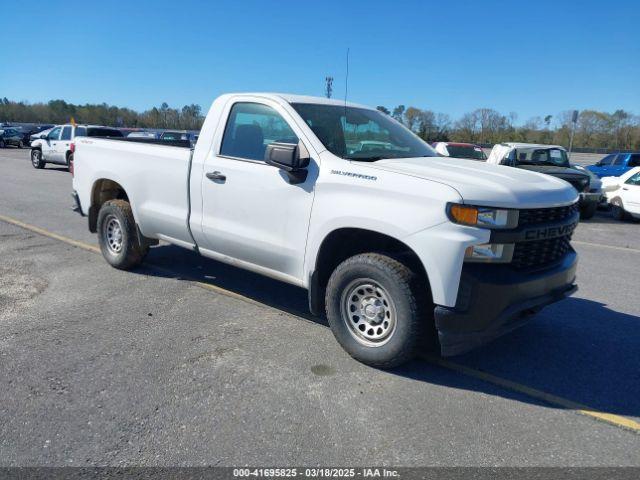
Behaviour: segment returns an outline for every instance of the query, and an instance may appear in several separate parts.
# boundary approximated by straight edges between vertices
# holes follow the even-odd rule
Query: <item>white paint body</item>
[[[510,208],[533,208],[563,206],[577,201],[576,192],[566,182],[546,175],[471,160],[431,157],[384,160],[369,163],[345,160],[330,153],[293,108],[290,103],[345,103],[319,98],[257,93],[224,95],[213,101],[194,150],[190,175],[189,168],[190,151],[184,148],[91,138],[76,139],[74,190],[78,193],[83,212],[87,214],[96,180],[112,179],[125,189],[141,232],[146,236],[189,248],[197,247],[203,255],[267,275],[306,288],[323,240],[333,231],[344,228],[359,228],[388,235],[408,245],[420,258],[427,273],[435,304],[455,306],[465,248],[489,241],[490,230],[453,224],[446,216],[447,202]],[[276,109],[309,151],[311,159],[306,182],[291,185],[282,171],[261,161],[246,161],[220,156],[220,146],[228,114],[233,104],[240,101],[261,103]],[[214,171],[225,173],[227,179],[224,185],[211,181],[204,174]],[[346,176],[336,172],[346,172],[361,176]],[[188,217],[189,200],[192,212]]]
[[[617,198],[621,200],[623,209],[632,216],[640,219],[640,184],[637,179],[640,177],[640,167],[635,167],[619,177],[606,177],[602,178],[602,187],[608,203]]]

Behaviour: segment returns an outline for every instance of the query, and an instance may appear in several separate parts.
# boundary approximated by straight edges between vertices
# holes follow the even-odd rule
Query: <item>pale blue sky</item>
[[[503,113],[518,112],[518,124],[535,115],[554,114],[574,108],[612,111],[621,108],[640,114],[640,4],[639,0],[607,1],[438,1],[214,1],[47,1],[32,0],[26,4],[13,1],[3,5],[0,39],[5,51],[0,69],[0,97],[33,102],[59,98],[76,103],[108,103],[143,110],[166,101],[173,107],[196,102],[206,109],[216,95],[231,91],[274,91],[322,95],[325,75],[334,75],[335,97],[344,96],[345,54],[350,47],[349,99],[361,103],[391,107],[401,103],[450,114],[455,118],[478,107],[492,107]]]

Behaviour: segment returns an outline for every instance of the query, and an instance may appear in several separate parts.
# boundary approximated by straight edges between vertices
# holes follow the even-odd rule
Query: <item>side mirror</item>
[[[310,162],[310,157],[302,141],[297,144],[275,142],[267,145],[264,158],[264,162],[285,171],[288,175],[291,183],[301,183],[306,180],[307,172],[307,168]]]

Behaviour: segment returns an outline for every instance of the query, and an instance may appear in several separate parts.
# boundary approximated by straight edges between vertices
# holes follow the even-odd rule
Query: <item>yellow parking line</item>
[[[25,223],[13,218],[2,215],[0,215],[0,220],[34,232],[47,237],[55,239],[74,246],[80,248],[96,253],[100,253],[99,247],[92,245],[66,237],[30,224]]]
[[[478,379],[488,382],[509,390],[518,392],[530,397],[541,400],[549,404],[576,411],[576,412],[616,426],[631,430],[636,432],[640,432],[640,423],[634,420],[619,415],[598,411],[594,409],[576,402],[523,385],[519,383],[509,380],[438,357],[431,355],[426,355],[422,357],[429,362],[450,370]]]
[[[589,246],[601,248],[606,248],[635,253],[640,253],[640,249],[629,247],[625,247],[603,244],[587,242],[575,240],[572,240],[571,243],[573,244]]]
[[[615,426],[636,432],[640,432],[640,422],[618,415],[598,411],[587,406],[521,384],[432,355],[422,355],[423,359],[433,364],[525,395],[562,408],[573,410],[579,413]],[[39,227],[31,225],[7,216],[0,215],[0,220],[22,228],[94,253],[100,253],[100,249],[95,246],[63,236]],[[229,290],[197,280],[188,279],[189,282],[211,291],[256,305],[265,306],[264,304]],[[176,272],[164,268],[151,265],[152,268],[168,273],[175,274]]]

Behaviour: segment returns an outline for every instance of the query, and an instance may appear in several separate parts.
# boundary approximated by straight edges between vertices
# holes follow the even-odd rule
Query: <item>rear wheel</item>
[[[354,358],[368,365],[379,368],[391,368],[406,362],[414,357],[426,331],[426,319],[422,318],[420,305],[424,303],[420,295],[427,296],[426,286],[420,293],[418,278],[406,265],[388,256],[374,253],[367,253],[354,256],[341,263],[332,274],[327,285],[326,302],[327,317],[334,335],[343,348]]]
[[[6,146],[4,139],[0,139],[0,148],[5,148]]]
[[[116,268],[126,270],[136,267],[141,263],[148,250],[140,246],[136,225],[130,205],[124,200],[111,200],[104,203],[99,212],[97,221],[99,242],[102,253],[107,262]]]
[[[45,163],[42,158],[42,154],[41,150],[37,149],[33,149],[31,152],[31,162],[33,167],[37,169],[41,169],[45,167]]]
[[[23,147],[24,149],[24,144],[22,140],[21,139],[18,143],[18,148],[22,149]]]

